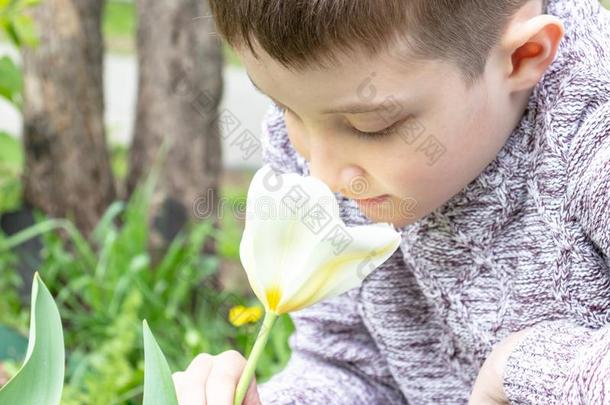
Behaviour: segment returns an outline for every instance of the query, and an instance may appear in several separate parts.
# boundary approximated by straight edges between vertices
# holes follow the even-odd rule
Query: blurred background
[[[183,370],[200,351],[215,354],[233,348],[248,356],[261,321],[262,310],[252,295],[239,260],[239,244],[243,227],[247,187],[254,172],[261,164],[261,122],[270,102],[253,88],[237,58],[215,35],[206,1],[155,2],[144,0],[0,0],[0,387],[17,371],[27,348],[30,291],[33,274],[38,271],[56,299],[62,317],[68,363],[62,404],[141,404],[143,374],[142,319],[147,319],[173,370]],[[276,323],[257,372],[257,381],[264,382],[285,365],[290,355],[287,340],[295,328],[287,315]],[[601,0],[603,5],[610,8],[610,0]]]
[[[33,273],[38,271],[56,299],[62,318],[67,356],[66,382],[62,404],[141,404],[143,377],[142,319],[147,319],[173,370],[183,370],[200,351],[215,354],[233,348],[248,356],[259,328],[262,311],[251,293],[239,259],[239,244],[243,227],[247,188],[254,172],[261,164],[260,124],[270,102],[252,87],[236,56],[216,37],[206,1],[165,2],[114,0],[0,0],[0,387],[18,370],[27,349],[30,294]],[[284,315],[274,328],[256,376],[261,383],[280,370],[291,355],[286,341],[294,329],[289,317]]]

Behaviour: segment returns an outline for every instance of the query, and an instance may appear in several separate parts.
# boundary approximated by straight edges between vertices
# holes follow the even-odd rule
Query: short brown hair
[[[323,67],[335,61],[338,53],[347,54],[355,50],[364,50],[369,55],[374,55],[401,39],[408,41],[410,56],[421,59],[442,59],[454,62],[461,70],[467,83],[475,83],[484,70],[489,52],[499,39],[514,13],[530,0],[209,0],[218,33],[233,47],[237,48],[246,44],[255,56],[253,39],[273,58],[291,70],[299,70],[316,64]]]

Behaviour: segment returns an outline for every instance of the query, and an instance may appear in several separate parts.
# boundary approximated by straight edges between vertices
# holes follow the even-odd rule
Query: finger
[[[184,372],[178,373],[174,373],[173,377],[178,401],[179,405],[206,405],[205,394],[205,384],[213,364],[213,356],[205,353],[196,356]]]
[[[232,405],[236,388],[243,369],[245,367],[246,361],[240,353],[234,350],[230,350],[222,353],[214,357],[214,363],[206,382],[206,398],[209,405]]]
[[[256,378],[254,377],[250,384],[250,385],[244,398],[243,405],[261,405],[259,394],[257,389]]]

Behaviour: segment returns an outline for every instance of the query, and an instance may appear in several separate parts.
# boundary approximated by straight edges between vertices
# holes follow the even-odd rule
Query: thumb
[[[245,396],[244,398],[243,405],[262,405],[261,401],[260,400],[257,387],[256,380],[254,377],[249,386]]]

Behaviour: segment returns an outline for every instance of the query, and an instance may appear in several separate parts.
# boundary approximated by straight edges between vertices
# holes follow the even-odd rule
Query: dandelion
[[[236,305],[231,308],[229,312],[229,320],[232,325],[236,327],[239,327],[249,323],[255,323],[261,318],[263,313],[261,308],[256,306],[252,307],[246,307],[242,305]]]

